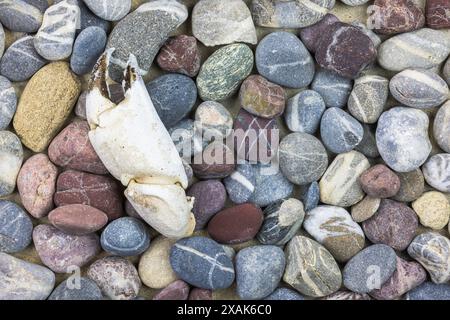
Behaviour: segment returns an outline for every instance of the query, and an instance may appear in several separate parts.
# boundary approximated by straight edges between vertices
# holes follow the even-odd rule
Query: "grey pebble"
[[[256,171],[254,166],[246,162],[242,163],[243,164],[238,164],[235,171],[228,177],[224,179],[224,184],[228,193],[230,199],[233,203],[240,204],[247,203],[252,196],[255,190],[256,180]]]
[[[274,292],[264,299],[265,300],[279,300],[283,301],[296,300],[305,300],[305,298],[300,294],[293,290],[286,288],[279,288],[274,291]]]
[[[450,154],[446,153],[441,153],[433,156],[425,163],[422,169],[425,179],[428,184],[441,192],[450,193]]]
[[[314,182],[308,185],[302,186],[301,194],[300,195],[300,199],[303,203],[305,212],[308,212],[318,206],[320,199],[320,192],[319,185],[317,181]]]
[[[310,134],[314,134],[318,130],[321,118],[326,108],[325,102],[324,101],[320,94],[312,90],[306,90],[299,93],[289,100],[284,115],[286,123],[289,129],[294,132],[302,132]]]
[[[433,129],[434,137],[439,145],[445,152],[450,153],[450,102],[447,102],[439,109],[435,117]]]
[[[347,5],[352,6],[358,6],[366,3],[370,0],[342,0],[340,1]]]
[[[320,94],[324,100],[327,107],[333,107],[342,108],[347,104],[349,96],[351,92],[353,84],[351,79],[345,78],[331,71],[323,69],[319,69],[316,74],[311,86],[312,89]]]
[[[424,192],[425,186],[425,182],[424,177],[420,168],[417,169],[410,172],[400,173],[396,173],[400,180],[400,188],[398,192],[393,199],[398,201],[407,202],[412,202],[420,197]]]
[[[20,140],[14,133],[7,131],[0,131],[0,159],[3,159],[1,164],[3,169],[0,172],[0,197],[12,194],[16,186],[16,180],[17,176],[22,164],[23,158],[23,148]]]
[[[6,129],[9,125],[15,113],[17,105],[17,98],[14,87],[13,87],[11,82],[6,78],[0,75],[0,130]]]
[[[13,202],[2,200],[0,200],[0,252],[11,253],[19,252],[23,250],[31,243],[33,226],[31,219],[23,209]]]
[[[48,0],[22,0],[25,2],[37,8],[43,13],[44,13],[49,6],[49,4]]]
[[[105,31],[101,28],[93,26],[85,29],[80,33],[76,39],[73,47],[73,51],[70,62],[71,68],[76,74],[81,75],[87,74],[91,72],[96,62],[99,57],[103,52],[106,45],[107,37]]]
[[[94,26],[102,28],[105,32],[106,33],[108,34],[111,28],[111,23],[108,21],[102,19],[97,16],[85,5],[83,0],[78,0],[78,2],[80,9],[80,29],[83,30],[89,27]]]
[[[131,8],[131,0],[83,0],[85,4],[89,7],[91,11],[101,18],[105,20],[112,21],[116,21],[120,20],[128,14]]]
[[[376,142],[375,134],[375,130],[369,125],[365,124],[363,124],[363,128],[364,132],[363,138],[359,144],[355,147],[355,149],[363,154],[367,157],[372,158],[376,158],[380,156]]]
[[[100,289],[94,281],[90,279],[85,277],[73,279],[70,278],[64,281],[59,285],[55,289],[52,293],[48,298],[48,300],[74,300],[78,301],[83,300],[103,300],[103,296]]]
[[[87,119],[86,112],[86,99],[88,92],[89,91],[83,91],[80,95],[77,101],[77,103],[74,109],[75,109],[75,114],[79,117],[83,119]]]
[[[37,31],[41,25],[43,17],[42,12],[37,8],[32,5],[25,2],[21,0],[0,0],[0,22],[8,29],[12,31],[19,32],[32,33]]]
[[[354,26],[358,28],[369,37],[372,41],[376,49],[381,43],[382,43],[382,41],[380,37],[374,32],[369,28],[368,29],[367,25],[357,20],[350,23]],[[370,1],[368,0],[365,2]]]
[[[415,288],[410,291],[406,294],[406,300],[434,300],[432,301],[441,300],[450,300],[450,284],[446,283],[442,284],[436,284],[430,281],[428,281]]]

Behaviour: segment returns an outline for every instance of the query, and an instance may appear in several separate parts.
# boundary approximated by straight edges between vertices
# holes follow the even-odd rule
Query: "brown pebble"
[[[169,39],[162,48],[157,58],[157,62],[161,69],[170,72],[174,72],[184,74],[188,76],[193,77],[198,74],[200,67],[200,56],[196,38],[192,36],[180,35]]]
[[[398,192],[400,188],[400,180],[398,176],[390,169],[384,165],[380,164],[372,167],[364,172],[359,178],[361,186],[364,191],[368,195],[374,198],[389,198],[395,196]]]
[[[75,204],[57,208],[50,212],[48,218],[52,225],[65,233],[75,235],[86,235],[98,231],[106,225],[108,221],[107,215],[98,209],[85,205],[79,204]]]
[[[191,165],[195,176],[200,179],[217,179],[224,178],[230,175],[235,169],[235,164],[234,155],[230,149],[226,145],[221,142],[217,141],[212,143],[207,146],[203,152],[195,156],[194,157],[194,163]]]

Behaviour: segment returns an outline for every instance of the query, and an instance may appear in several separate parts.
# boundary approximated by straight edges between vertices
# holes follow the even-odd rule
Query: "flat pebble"
[[[450,8],[450,2],[447,0],[428,0],[426,4],[426,22],[428,27],[435,29],[441,29],[450,27],[450,17],[446,14]]]
[[[420,169],[417,169],[410,172],[402,173],[397,173],[397,175],[400,179],[400,188],[397,194],[392,198],[395,200],[405,202],[411,202],[417,199],[421,195],[422,195],[425,187],[424,182],[424,177]]]
[[[406,300],[434,300],[432,301],[441,300],[450,300],[450,284],[445,283],[443,284],[436,284],[430,281],[428,281],[413,289],[406,294]]]
[[[221,104],[217,102],[213,101],[207,101],[200,104],[197,108],[195,112],[195,125],[201,129],[203,133],[203,138],[208,141],[217,140],[223,139],[229,135],[233,126],[233,119],[231,113]]]
[[[359,223],[367,220],[373,216],[377,211],[380,205],[381,199],[377,198],[373,198],[369,196],[366,196],[365,198],[356,204],[351,207],[351,214],[352,218],[354,221]]]
[[[447,102],[439,109],[435,117],[433,128],[434,137],[439,145],[445,152],[450,153],[450,102]]]
[[[450,193],[450,154],[446,153],[441,153],[433,156],[426,162],[422,168],[423,174],[427,183],[436,189],[443,192]]]
[[[2,200],[0,200],[0,252],[10,253],[14,253],[22,251],[31,243],[33,224],[31,220],[25,211],[13,202]]]
[[[255,190],[256,179],[256,175],[254,166],[246,162],[236,165],[236,170],[228,177],[223,180],[225,186],[229,197],[232,202],[239,204],[246,203],[250,199],[253,194]]]
[[[181,280],[176,280],[176,281],[170,284],[165,288],[155,295],[152,300],[169,300],[173,301],[180,300],[188,300],[189,293],[190,289],[189,285],[185,282]]]
[[[391,170],[386,166],[382,164],[378,164],[365,171],[360,177],[359,180],[362,188],[366,194],[374,198],[389,198],[395,196],[398,192],[400,188],[400,178]]]
[[[24,1],[18,0],[2,0],[1,5],[0,18],[0,22],[8,29],[12,31],[18,32],[33,33],[37,31],[41,25],[43,18],[42,12],[39,9]]]
[[[188,35],[180,35],[171,38],[163,45],[157,57],[157,62],[160,68],[166,71],[184,74],[191,77],[195,77],[199,71],[201,63],[201,59],[199,49],[196,38]]]
[[[48,298],[48,300],[67,300],[71,301],[94,300],[103,300],[103,296],[101,291],[95,282],[90,279],[85,277],[82,277],[76,280],[69,279],[64,281],[59,285],[55,289],[52,293]]]
[[[6,78],[0,75],[0,130],[6,129],[9,125],[15,113],[17,105],[17,98],[15,90],[11,82]]]
[[[103,52],[106,45],[107,36],[104,30],[99,27],[93,26],[82,30],[82,31],[77,37],[74,43],[72,56],[70,62],[71,68],[76,74],[81,75],[87,74],[91,72],[98,58]]]
[[[294,132],[302,132],[310,134],[314,134],[318,129],[322,115],[326,108],[323,98],[316,92],[312,90],[306,90],[299,93],[292,98],[288,100],[286,110],[284,114],[285,122],[289,129]]]
[[[301,40],[310,52],[315,52],[317,46],[321,37],[323,36],[324,32],[327,28],[329,26],[334,23],[340,20],[334,15],[328,12],[321,20],[314,24],[310,26],[300,29],[299,34]]]
[[[89,7],[91,11],[101,18],[105,20],[112,21],[116,21],[120,20],[128,14],[131,8],[132,0],[100,0],[102,1],[94,0],[83,0],[88,7]]]
[[[342,108],[347,104],[353,85],[351,80],[347,78],[340,76],[334,72],[323,69],[319,69],[317,72],[311,85],[311,89],[315,91],[320,94],[324,101],[327,107],[333,107]]]
[[[363,124],[363,128],[364,132],[363,138],[359,144],[355,147],[355,149],[363,154],[367,157],[372,158],[376,158],[380,156],[377,146],[376,141],[375,134],[375,130],[372,126],[365,124]]]
[[[235,170],[235,166],[234,155],[232,151],[228,146],[224,144],[220,141],[215,141],[207,146],[204,150],[200,161],[194,159],[194,163],[192,164],[192,168],[196,177],[203,180],[212,179],[219,179],[224,178],[228,176]]]
[[[12,194],[16,186],[16,181],[19,171],[21,167],[24,155],[22,145],[18,137],[13,133],[9,131],[0,131],[0,155],[1,161],[0,182],[0,197],[6,196]]]
[[[305,300],[305,299],[302,295],[295,291],[287,288],[278,288],[272,293],[263,300],[279,300],[283,301],[298,300]]]
[[[413,209],[417,214],[419,218],[422,225],[429,228],[437,230],[441,230],[448,224],[450,216],[450,204],[448,199],[443,193],[435,191],[431,191],[423,194],[416,200],[412,204]]]

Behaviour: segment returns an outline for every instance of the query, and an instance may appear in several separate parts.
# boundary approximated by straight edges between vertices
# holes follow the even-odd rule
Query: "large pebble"
[[[329,26],[334,23],[340,20],[334,15],[329,13],[324,16],[323,19],[312,25],[301,29],[299,35],[302,41],[307,48],[311,52],[315,52],[317,46],[321,37],[323,36],[324,32],[327,28]]]
[[[6,78],[0,75],[0,130],[6,129],[9,125],[15,113],[17,105],[17,98],[15,90],[11,82]]]
[[[185,282],[181,280],[177,280],[169,285],[158,293],[158,294],[154,296],[152,300],[168,300],[172,301],[179,300],[188,300],[189,293],[190,289],[189,285]]]
[[[397,173],[397,175],[400,179],[400,188],[398,192],[393,199],[398,201],[407,202],[411,202],[415,200],[422,195],[425,187],[424,177],[420,169],[417,169],[410,172],[402,173]]]
[[[441,153],[433,156],[426,162],[422,169],[426,182],[437,190],[448,193],[450,192],[450,154],[446,153]]]
[[[426,22],[428,27],[435,29],[441,29],[450,27],[450,18],[448,14],[447,14],[450,9],[450,1],[446,0],[428,0],[426,3]]]
[[[198,128],[202,130],[204,140],[210,141],[222,139],[226,137],[231,134],[231,130],[233,125],[233,119],[231,113],[221,104],[217,102],[213,101],[207,101],[200,104],[197,108],[195,114],[195,124]]]
[[[43,18],[42,12],[37,8],[26,2],[21,0],[2,0],[0,3],[0,22],[8,29],[12,31],[19,32],[32,33],[37,31],[41,25]]]
[[[101,291],[94,281],[86,277],[82,277],[76,280],[68,279],[64,281],[57,287],[55,289],[49,297],[48,300],[67,300],[71,301],[76,300],[76,301],[89,300],[103,300],[103,296]]]
[[[215,141],[204,149],[203,154],[199,154],[202,159],[194,158],[194,163],[192,164],[192,168],[196,177],[203,180],[212,179],[217,179],[224,178],[230,175],[235,169],[235,162],[234,155],[231,149],[220,141]]]
[[[0,197],[6,196],[12,194],[16,186],[16,180],[23,161],[23,148],[21,143],[18,137],[13,133],[9,131],[0,131],[0,160],[1,158],[0,167]]]
[[[256,178],[255,168],[250,164],[246,162],[237,165],[236,170],[228,177],[223,180],[225,186],[229,197],[231,201],[237,204],[241,204],[249,201],[255,190]]]
[[[420,222],[423,226],[431,228],[437,230],[441,230],[448,224],[450,216],[450,204],[447,198],[443,193],[435,191],[431,191],[423,194],[416,200],[412,203],[412,207],[419,217]]]
[[[200,68],[201,60],[196,38],[188,35],[179,35],[169,39],[161,49],[157,58],[157,62],[160,68],[166,71],[184,74],[188,76],[193,77],[197,75]]]
[[[99,27],[93,26],[85,29],[79,34],[74,43],[73,51],[70,62],[71,68],[76,74],[81,75],[87,74],[91,72],[99,56],[102,54],[105,47],[106,46],[107,36],[104,30]]]
[[[366,194],[374,198],[388,198],[392,197],[396,195],[400,188],[400,178],[391,170],[385,165],[380,164],[374,166],[367,170],[360,176],[359,180],[362,188]]]
[[[306,90],[299,93],[292,98],[288,100],[286,110],[284,116],[286,124],[291,131],[296,132],[302,132],[310,134],[314,134],[318,129],[322,115],[326,108],[325,102],[324,101],[320,94],[312,90]]]
[[[445,152],[450,153],[450,102],[447,102],[439,109],[435,117],[433,128],[434,136],[438,144]]]
[[[31,220],[24,210],[14,203],[9,201],[0,200],[0,252],[11,253],[19,252],[25,249],[31,242],[33,225]]]
[[[450,300],[450,284],[445,283],[443,284],[436,284],[430,281],[428,281],[408,292],[406,296],[406,300],[430,300],[434,301],[439,300]]]
[[[324,100],[327,107],[334,107],[341,108],[348,104],[347,103],[353,86],[351,79],[346,78],[339,75],[334,72],[324,69],[319,69],[316,74],[314,80],[311,85],[311,89],[319,93]]]
[[[131,8],[132,1],[130,0],[83,0],[85,4],[89,7],[91,11],[101,18],[105,20],[112,21],[116,21],[120,20],[128,14]]]

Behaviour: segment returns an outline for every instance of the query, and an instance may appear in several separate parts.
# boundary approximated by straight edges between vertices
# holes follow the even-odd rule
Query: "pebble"
[[[286,261],[286,267],[283,280],[302,294],[311,297],[323,297],[331,294],[337,291],[341,287],[342,281],[342,276],[338,265],[333,257],[326,248],[315,241],[303,236],[298,235],[291,240],[287,245],[285,249]]]
[[[124,258],[115,256],[109,256],[96,261],[91,265],[87,271],[87,276],[95,282],[102,291],[105,296],[113,300],[132,300],[136,298],[141,287],[141,282],[137,271],[133,264]]]
[[[370,0],[342,0],[340,1],[347,5],[352,6],[359,6],[364,4],[368,2]]]
[[[49,222],[55,227],[67,234],[81,236],[93,233],[103,228],[108,223],[108,216],[100,210],[86,205],[78,204],[74,204],[57,208],[51,211],[48,216]]]
[[[197,99],[197,89],[194,81],[190,77],[179,74],[165,74],[155,79],[146,85],[146,86],[156,110],[161,120],[166,127],[169,128],[175,125],[191,111]]]
[[[207,146],[208,142],[200,130],[200,126],[192,119],[183,119],[174,126],[168,130],[169,133],[180,156],[187,161],[190,161],[191,157],[202,152]]]
[[[86,100],[88,92],[88,91],[84,90],[80,95],[77,101],[77,103],[75,107],[75,114],[82,119],[86,120],[87,119],[86,112]]]
[[[350,152],[338,155],[330,165],[320,181],[319,185],[321,202],[330,205],[344,207],[349,207],[357,203],[364,198],[364,193],[358,181],[360,175],[370,167],[370,163],[364,155],[356,151],[350,151]]]
[[[72,53],[73,45],[77,28],[79,24],[80,12],[77,0],[64,0],[49,7],[45,12],[42,24],[34,38],[34,45],[37,52],[45,59],[53,61],[62,60],[68,58]]]
[[[188,300],[192,300],[208,301],[213,300],[213,294],[211,290],[202,289],[198,288],[192,288],[190,292],[188,298]]]
[[[414,210],[417,214],[420,220],[420,222],[423,226],[428,227],[435,230],[441,230],[448,224],[450,216],[450,204],[448,199],[443,193],[435,191],[431,191],[423,194],[416,200],[411,204]]]
[[[325,30],[331,25],[336,22],[339,22],[339,19],[335,15],[328,13],[321,20],[314,24],[310,26],[300,29],[299,34],[300,39],[310,52],[314,53],[319,42],[321,37],[323,36]]]
[[[357,145],[354,149],[360,152],[366,156],[370,158],[376,158],[380,156],[377,146],[376,141],[374,130],[372,127],[366,124],[363,124],[364,133],[363,138],[359,145]]]
[[[87,121],[75,120],[66,127],[53,139],[48,148],[48,155],[51,161],[57,165],[64,168],[78,170],[96,174],[104,174],[109,173],[98,156],[91,143],[88,135],[90,131],[90,127]]]
[[[210,144],[205,148],[203,152],[202,157],[198,163],[195,158],[193,163],[192,168],[196,177],[200,179],[206,180],[211,179],[219,179],[224,178],[230,175],[235,169],[234,155],[232,151],[228,147],[220,141],[217,141]]]
[[[323,298],[323,300],[340,301],[355,301],[372,300],[368,294],[361,294],[349,291],[338,291],[328,296]]]
[[[341,109],[332,107],[326,110],[323,115],[321,120],[320,131],[322,140],[326,148],[333,153],[339,154],[351,151],[363,140],[364,130],[361,124],[354,118],[346,112]]]
[[[277,288],[283,275],[286,263],[285,256],[283,250],[275,246],[264,246],[260,245],[242,249],[236,256],[236,273],[237,293],[240,298],[244,300],[258,300],[268,296]]]
[[[396,172],[409,172],[418,168],[425,162],[429,155],[432,147],[428,135],[429,118],[423,111],[405,107],[394,107],[380,116],[376,133],[376,138],[378,149],[385,163]]]
[[[191,237],[182,239],[176,242],[172,247],[170,255],[170,263],[176,275],[183,280],[190,284],[199,288],[214,290],[223,289],[230,287],[234,281],[235,277],[235,273],[232,261],[219,244],[209,238],[203,237]]]
[[[357,20],[355,20],[350,24],[358,28],[366,35],[371,39],[376,49],[380,45],[382,41],[380,37],[375,33],[374,33],[370,27],[369,28],[365,22],[364,23]]]
[[[415,31],[397,35],[387,40],[381,44],[378,50],[378,62],[382,68],[391,71],[401,71],[410,68],[418,68],[429,69],[437,66],[443,62],[448,56],[450,52],[450,35],[443,32],[426,28]]]
[[[222,244],[236,244],[246,242],[254,238],[260,229],[264,218],[262,210],[257,206],[253,204],[247,203],[222,210],[218,213],[209,221],[207,230],[212,239]]]
[[[335,73],[331,71],[324,69],[319,69],[316,74],[314,79],[311,85],[311,89],[315,91],[320,94],[324,101],[327,107],[334,107],[341,108],[347,105],[347,104],[353,85],[351,80],[347,78],[342,77]]]
[[[450,1],[446,0],[428,0],[426,4],[426,22],[428,27],[435,29],[441,29],[450,27],[450,17],[446,14],[450,9]]]
[[[157,62],[160,68],[169,72],[180,73],[194,78],[198,73],[201,65],[201,59],[198,45],[195,37],[184,35],[180,35],[171,38],[163,45],[157,57]]]
[[[79,75],[87,74],[91,72],[98,58],[103,52],[106,45],[107,35],[103,29],[99,27],[93,26],[82,30],[74,42],[73,51],[70,62],[72,71]]]
[[[0,17],[0,21],[3,25],[3,26],[12,31],[16,32],[33,33],[37,31],[41,25],[43,18],[42,12],[37,8],[29,4],[24,1],[18,0],[2,0],[1,4]]]
[[[351,207],[351,214],[352,218],[354,221],[359,223],[367,220],[371,218],[377,211],[380,205],[381,201],[381,199],[377,198],[373,198],[369,196],[366,196],[365,198],[356,204]]]
[[[307,133],[292,133],[285,137],[281,142],[279,148],[279,157],[280,169],[288,180],[297,185],[305,185],[311,183],[320,179],[327,168],[328,164],[328,156],[325,148],[319,139]]]
[[[49,296],[53,289],[55,284],[55,276],[52,271],[42,266],[19,259],[5,253],[0,252],[0,265],[2,266],[0,269],[0,300],[44,300]]]
[[[194,36],[206,46],[215,46],[240,42],[253,44],[257,44],[257,37],[255,28],[250,11],[244,1],[240,0],[230,0],[225,2],[220,0],[200,0],[195,5],[192,12],[192,32]]]
[[[292,239],[300,228],[301,227],[305,217],[304,207],[302,202],[294,198],[280,200],[266,207],[264,211],[264,220],[257,236],[258,241],[262,244],[267,245],[272,245],[283,246]]]
[[[189,285],[185,282],[181,280],[177,280],[169,285],[154,296],[152,300],[169,300],[173,301],[180,300],[188,300],[189,293],[190,289]]]
[[[233,125],[233,118],[230,112],[221,104],[217,102],[213,101],[207,101],[200,104],[197,108],[195,114],[195,125],[199,127],[203,132],[203,138],[209,141],[222,139],[228,136],[231,132]]]
[[[17,105],[17,98],[14,87],[13,87],[11,82],[6,78],[0,75],[0,130],[6,129],[9,125],[15,113]]]
[[[383,77],[375,75],[367,75],[356,79],[348,101],[348,107],[349,113],[355,117],[358,120],[363,123],[371,124],[376,123],[382,112],[387,101],[389,93],[389,80]]]
[[[373,42],[368,36],[357,27],[341,22],[337,22],[327,27],[316,48],[315,56],[316,60],[321,67],[335,72],[341,76],[349,78],[357,78],[361,71],[374,61],[377,53]]]
[[[102,19],[97,16],[85,5],[84,1],[78,1],[78,4],[80,8],[80,29],[83,30],[89,27],[93,26],[102,28],[105,32],[105,33],[109,34],[111,27],[111,23],[108,21]]]
[[[429,185],[442,192],[449,193],[450,191],[450,154],[446,153],[441,153],[433,156],[426,162],[422,168],[423,174],[426,181]]]
[[[80,82],[77,78],[69,69],[68,63],[64,62],[55,62],[46,66],[37,72],[27,84],[21,96],[13,122],[14,127],[23,144],[34,152],[43,152],[53,138],[61,128],[70,114],[76,102],[81,91],[81,86]]]
[[[387,245],[380,244],[376,244],[368,247],[361,251],[350,260],[345,266],[343,272],[343,282],[345,287],[356,293],[367,293],[379,288],[388,281],[396,270],[397,262],[397,257],[395,251]]]
[[[426,232],[416,237],[409,246],[407,251],[410,256],[421,264],[426,269],[434,283],[439,284],[448,282],[450,278],[450,240],[444,236],[431,232]]]
[[[450,119],[450,102],[447,102],[439,109],[435,117],[433,128],[434,137],[439,146],[446,152],[450,154],[450,121],[447,119]]]
[[[448,99],[449,93],[449,88],[446,82],[439,76],[433,72],[428,70],[412,69],[407,69],[393,76],[389,84],[390,90],[393,97],[402,104],[407,106],[421,109],[425,109],[439,106]]]
[[[29,79],[39,70],[45,65],[47,64],[47,61],[39,55],[35,49],[32,36],[24,36],[10,45],[5,52],[0,62],[0,74],[9,79],[10,81],[17,82],[25,81]]]
[[[0,157],[1,161],[0,182],[0,197],[6,196],[12,194],[16,186],[16,180],[23,161],[23,150],[22,145],[18,137],[13,133],[9,131],[0,131]]]
[[[301,295],[295,291],[287,288],[278,288],[271,294],[264,299],[265,300],[278,300],[282,301],[299,300],[305,300],[305,298]]]
[[[33,231],[33,241],[37,252],[43,264],[52,270],[57,273],[69,273],[74,266],[82,268],[85,265],[100,252],[99,237],[95,234],[80,236],[68,235],[52,226],[42,224],[35,227]]]
[[[326,247],[338,262],[346,262],[364,248],[365,238],[363,230],[357,223],[353,221],[349,213],[343,208],[331,206],[320,206],[310,211],[307,215],[303,224],[304,229],[317,241]]]
[[[271,33],[262,39],[258,44],[256,51],[256,66],[260,75],[272,82],[288,88],[300,88],[307,87],[313,80],[315,72],[314,60],[305,46],[296,36],[287,32],[282,31]]]
[[[387,199],[382,199],[376,214],[369,219],[364,221],[362,225],[366,236],[372,243],[379,244],[384,244],[389,246],[396,250],[401,251],[405,250],[409,245],[413,239],[418,228],[418,220],[414,211],[404,203],[399,202]]]
[[[66,280],[61,283],[51,294],[48,298],[48,300],[67,300],[71,301],[76,300],[76,301],[87,300],[103,300],[103,296],[100,289],[95,282],[90,279],[85,277],[82,277],[77,280],[72,281],[71,279]]]
[[[312,2],[309,0],[298,0],[287,2],[283,0],[276,0],[272,1],[262,0],[254,0],[252,3],[252,13],[255,24],[262,27],[281,28],[303,28],[314,24],[321,20],[334,6],[335,2],[334,0],[316,1]]]
[[[443,284],[436,284],[430,281],[426,281],[421,285],[413,289],[406,294],[406,300],[431,300],[435,301],[438,300],[450,300],[450,284],[445,283]]]
[[[10,201],[0,200],[0,252],[10,253],[14,253],[22,251],[31,243],[33,224],[26,212],[16,204]]]
[[[231,201],[236,204],[240,204],[248,202],[255,190],[256,180],[256,174],[254,166],[246,162],[236,165],[236,170],[228,177],[223,180],[226,190]]]
[[[200,97],[205,101],[219,101],[224,100],[232,96],[238,89],[244,79],[247,78],[253,69],[254,59],[252,50],[246,44],[232,44],[220,48],[211,55],[208,58],[203,64],[197,77],[197,85]]]
[[[138,219],[131,217],[122,217],[110,223],[103,231],[101,235],[101,245],[103,250],[113,255],[124,256],[124,257],[140,255],[148,249],[150,242],[150,236],[144,224]]]
[[[0,60],[4,52],[5,46],[5,33],[2,25],[0,22]]]
[[[420,169],[417,169],[410,172],[402,173],[396,173],[400,180],[400,188],[397,194],[393,198],[394,200],[404,202],[411,202],[417,199],[423,194],[425,186],[424,183],[424,177]]]
[[[386,166],[382,164],[378,164],[365,171],[360,177],[359,180],[362,188],[366,194],[374,198],[390,198],[396,195],[400,188],[400,178],[391,170]]]
[[[59,175],[56,184],[56,192],[54,196],[55,205],[59,207],[75,204],[82,204],[91,206],[107,214],[109,220],[114,220],[124,215],[122,189],[118,182],[110,177],[90,174],[72,170],[67,170]]]
[[[187,190],[186,195],[195,198],[194,205],[192,211],[196,220],[196,229],[199,230],[204,229],[208,222],[213,216],[224,208],[227,196],[225,187],[220,180],[208,180],[195,183]]]
[[[304,206],[305,212],[308,212],[318,206],[320,199],[320,192],[319,185],[316,181],[308,185],[302,186],[301,194],[300,195],[300,199],[302,202]]]
[[[306,90],[299,93],[292,98],[288,100],[287,106],[284,115],[285,121],[290,131],[297,132],[302,132],[310,134],[315,134],[319,127],[322,116],[326,108],[325,102],[321,95],[312,90]]]
[[[118,21],[125,17],[130,11],[132,2],[131,0],[100,0],[102,1],[94,0],[83,0],[84,2],[94,14],[103,19],[109,21]]]

